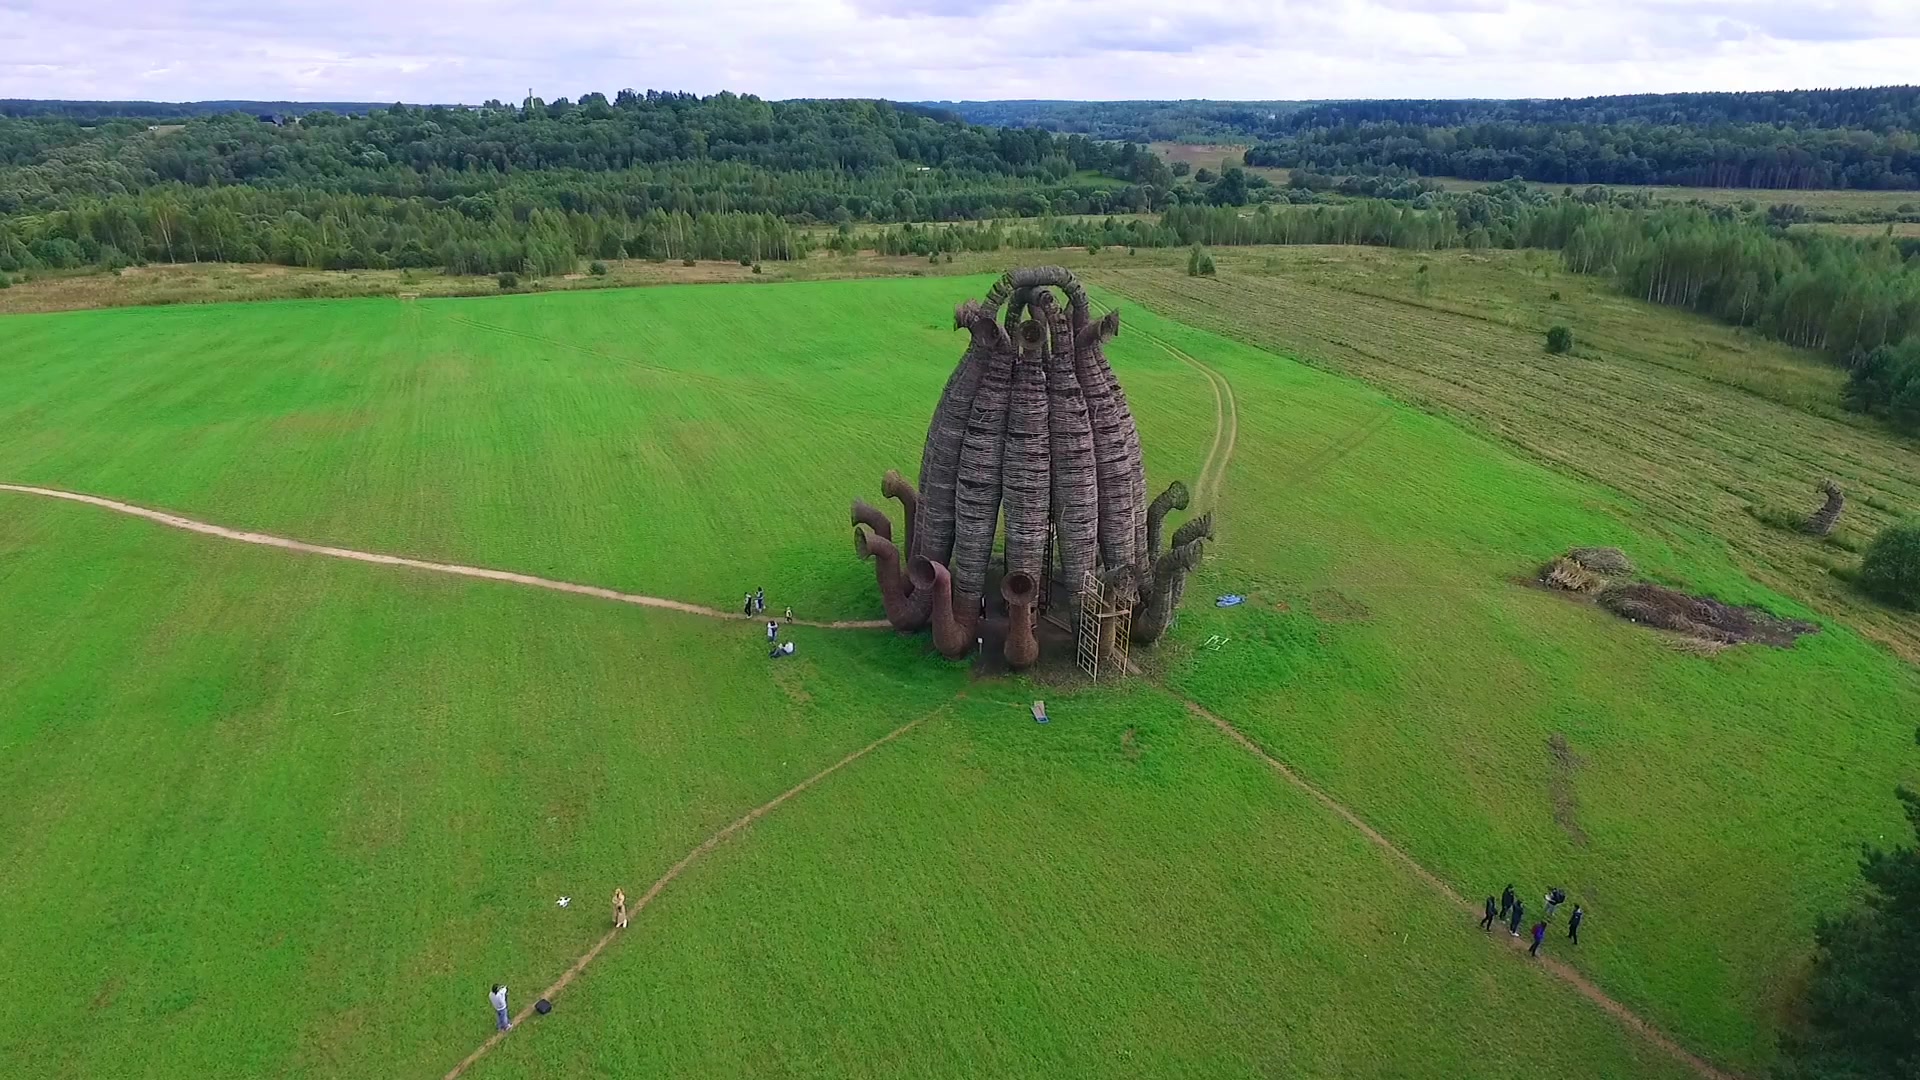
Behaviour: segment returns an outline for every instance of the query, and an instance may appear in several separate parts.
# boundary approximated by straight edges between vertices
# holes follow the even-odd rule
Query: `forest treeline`
[[[174,120],[239,112],[254,115],[294,116],[323,111],[344,114],[361,114],[386,107],[387,103],[262,101],[256,100],[213,100],[184,102],[36,99],[0,99],[0,117],[51,117],[88,120],[138,118],[146,120]]]
[[[1450,176],[1492,181],[1515,177],[1560,184],[1648,184],[1775,189],[1920,189],[1920,86],[1742,93],[1653,94],[1554,100],[1375,100],[1314,103],[1254,102],[1036,102],[938,103],[966,120],[1091,134],[1106,139],[1254,141],[1245,163],[1348,174],[1403,168],[1424,176]]]
[[[303,186],[343,192],[403,195],[468,190],[515,171],[550,169],[609,171],[673,161],[739,162],[776,170],[839,169],[857,173],[906,164],[1001,175],[1046,176],[1109,165],[1121,147],[1081,137],[1057,137],[1043,131],[1000,131],[927,115],[925,111],[865,100],[771,102],[730,92],[709,96],[628,90],[609,100],[599,92],[548,103],[534,97],[515,107],[492,101],[478,108],[393,106],[354,116],[320,111],[280,124],[239,112],[156,126],[138,117],[93,122],[63,117],[9,118],[0,123],[0,167],[26,169],[25,182],[5,185],[18,195],[100,192],[99,184],[147,186],[167,182]]]
[[[1324,172],[1363,173],[1398,167],[1425,176],[1447,176],[1493,181],[1516,176],[1539,182],[1581,185],[1590,183],[1776,189],[1920,189],[1920,141],[1911,130],[1881,133],[1859,129],[1785,128],[1767,124],[1659,125],[1644,123],[1489,122],[1457,126],[1431,126],[1414,122],[1382,121],[1307,128],[1246,150],[1248,165],[1308,168]]]
[[[941,101],[917,103],[972,123],[1006,127],[1042,129],[1061,134],[1080,134],[1111,141],[1166,142],[1240,141],[1278,131],[1276,120],[1309,107],[1305,102],[1274,101],[1149,100],[1119,101],[1004,100],[1000,101]]]
[[[64,117],[0,118],[0,271],[157,261],[266,261],[329,269],[442,266],[454,272],[546,271],[565,240],[580,257],[785,258],[806,252],[795,224],[1154,211],[1183,196],[1166,164],[1140,146],[1025,130],[993,130],[874,100],[768,102],[749,96],[623,92],[468,109],[395,105],[353,117],[320,111],[283,125],[236,112],[161,125],[130,117],[98,122]]]
[[[1366,100],[1317,103],[1289,114],[1274,132],[1378,123],[1395,123],[1439,127],[1453,127],[1495,123],[1544,124],[1624,124],[1703,126],[1761,124],[1810,129],[1859,129],[1884,133],[1920,130],[1920,86],[1754,92],[1700,92],[1621,95],[1572,99],[1448,100]]]
[[[1562,99],[1394,99],[1315,102],[1190,100],[1095,102],[1046,100],[924,103],[974,123],[1041,128],[1060,133],[1080,133],[1111,140],[1156,141],[1235,140],[1273,138],[1309,129],[1391,123],[1431,127],[1455,127],[1494,123],[1545,124],[1637,124],[1696,126],[1766,124],[1794,128],[1849,128],[1884,133],[1920,130],[1920,85],[1850,89],[1644,94]]]

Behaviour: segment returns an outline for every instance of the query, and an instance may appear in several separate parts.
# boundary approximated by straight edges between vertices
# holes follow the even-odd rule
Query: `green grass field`
[[[1515,582],[1570,543],[1618,542],[1660,579],[1807,613],[1711,531],[1629,490],[1555,472],[1374,389],[1127,305],[1112,356],[1139,418],[1152,485],[1194,476],[1215,434],[1209,384],[1157,344],[1185,349],[1231,381],[1240,419],[1214,553],[1149,681],[1098,691],[979,681],[890,633],[803,631],[795,662],[768,665],[755,627],[231,544],[84,507],[0,493],[0,908],[10,916],[0,947],[0,1057],[32,1075],[441,1075],[490,1033],[486,985],[536,992],[600,936],[612,887],[636,894],[716,829],[909,719],[925,720],[696,861],[560,999],[468,1075],[1617,1075],[1683,1075],[1671,1058],[1505,947],[1358,833],[1179,705],[1183,693],[1236,723],[1465,894],[1562,884],[1592,909],[1585,942],[1550,950],[1702,1056],[1747,1072],[1763,1067],[1817,915],[1849,898],[1857,844],[1895,829],[1894,782],[1920,780],[1911,732],[1920,679],[1839,617],[1794,650],[1692,655],[1645,631]],[[755,584],[806,618],[874,617],[878,598],[850,547],[844,507],[892,466],[912,472],[927,415],[960,349],[950,310],[989,282],[978,278],[589,291],[473,300],[349,300],[0,318],[0,481],[82,490],[228,525],[395,554],[468,562],[728,608]],[[1220,611],[1205,599],[1231,589],[1257,603]],[[1041,728],[1021,708],[1038,695],[1056,716]],[[1358,318],[1351,335],[1402,332]]]
[[[1169,316],[1372,383],[1396,399],[1480,430],[1567,474],[1625,495],[1622,509],[1638,532],[1665,538],[1709,538],[1732,554],[1740,569],[1920,662],[1920,621],[1862,600],[1840,577],[1881,528],[1920,508],[1916,444],[1840,406],[1845,372],[1818,357],[1697,316],[1627,300],[1603,280],[1565,272],[1554,255],[1538,252],[1401,252],[1348,246],[1216,251],[1221,277],[1205,282],[1172,270],[1105,264],[1084,273]],[[1835,537],[1821,542],[1765,523],[1809,512],[1822,500],[1816,486],[1824,477],[1837,479],[1849,493],[1849,508]],[[1544,331],[1556,322],[1570,326],[1577,344],[1569,357],[1544,352]]]

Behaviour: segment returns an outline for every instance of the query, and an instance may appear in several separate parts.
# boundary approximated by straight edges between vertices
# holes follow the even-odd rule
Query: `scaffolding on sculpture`
[[[1127,674],[1133,605],[1120,601],[1113,586],[1103,586],[1093,571],[1087,571],[1080,592],[1080,608],[1076,647],[1080,667],[1092,681],[1098,682],[1104,673],[1108,677]]]
[[[1055,595],[1054,583],[1057,571],[1056,534],[1054,527],[1049,523],[1041,563],[1043,572],[1040,577],[1038,597],[1036,601],[1036,613],[1042,618],[1058,623],[1060,618],[1052,613]]]

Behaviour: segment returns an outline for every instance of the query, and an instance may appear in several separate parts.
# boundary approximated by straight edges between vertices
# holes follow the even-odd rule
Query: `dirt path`
[[[1217,507],[1226,472],[1237,442],[1237,405],[1230,384],[1223,376],[1188,353],[1158,337],[1148,334],[1145,338],[1183,363],[1200,372],[1208,381],[1214,395],[1216,407],[1216,432],[1197,481],[1194,504],[1196,509]]]
[[[355,561],[528,586],[717,619],[760,622],[761,616],[729,612],[664,598],[619,592],[615,590],[517,573],[458,564],[441,563],[315,544],[267,534],[233,529],[101,497],[50,488],[0,483],[0,490],[82,503],[137,517],[174,528],[233,541]],[[826,629],[885,629],[890,625],[884,620],[825,622],[794,619],[794,625]]]
[[[1190,700],[1185,702],[1187,709],[1205,719],[1285,779],[1361,832],[1365,837],[1418,878],[1468,914],[1481,914],[1478,907],[1351,811],[1269,753],[1234,726]],[[1547,972],[1564,981],[1629,1028],[1709,1080],[1734,1080],[1730,1075],[1690,1052],[1632,1011],[1614,999],[1570,966],[1551,958],[1536,959]],[[1527,947],[1527,940],[1496,932],[1493,936],[1522,951]]]
[[[629,909],[629,918],[637,916],[695,861],[789,800],[846,766],[930,720],[949,706],[943,706],[906,723],[812,775],[769,801],[755,808],[706,839],[666,871]],[[619,929],[610,929],[551,985],[534,997],[551,1001],[619,936]],[[496,1030],[492,1035],[446,1074],[444,1080],[455,1080],[512,1032]],[[530,1001],[511,1019],[516,1027],[535,1013]]]

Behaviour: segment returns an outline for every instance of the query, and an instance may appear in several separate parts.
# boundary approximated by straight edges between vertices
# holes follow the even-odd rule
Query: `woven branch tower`
[[[1059,583],[1065,605],[1078,610],[1090,580],[1103,592],[1098,602],[1131,607],[1131,640],[1151,644],[1170,626],[1186,583],[1212,533],[1210,513],[1189,520],[1174,533],[1170,547],[1160,551],[1164,518],[1188,506],[1188,491],[1177,482],[1149,503],[1137,429],[1124,392],[1104,356],[1103,344],[1120,330],[1117,312],[1092,320],[1085,289],[1062,267],[1035,267],[1005,273],[982,302],[970,300],[956,308],[955,323],[971,340],[934,410],[924,446],[917,489],[897,472],[887,472],[881,491],[902,504],[906,537],[896,546],[887,514],[856,499],[852,515],[857,555],[873,558],[888,620],[903,632],[931,626],[936,647],[948,657],[963,657],[975,644],[1004,519],[1000,592],[1007,608],[1006,659],[1013,668],[1026,668],[1038,659],[1034,608],[1050,583]]]

